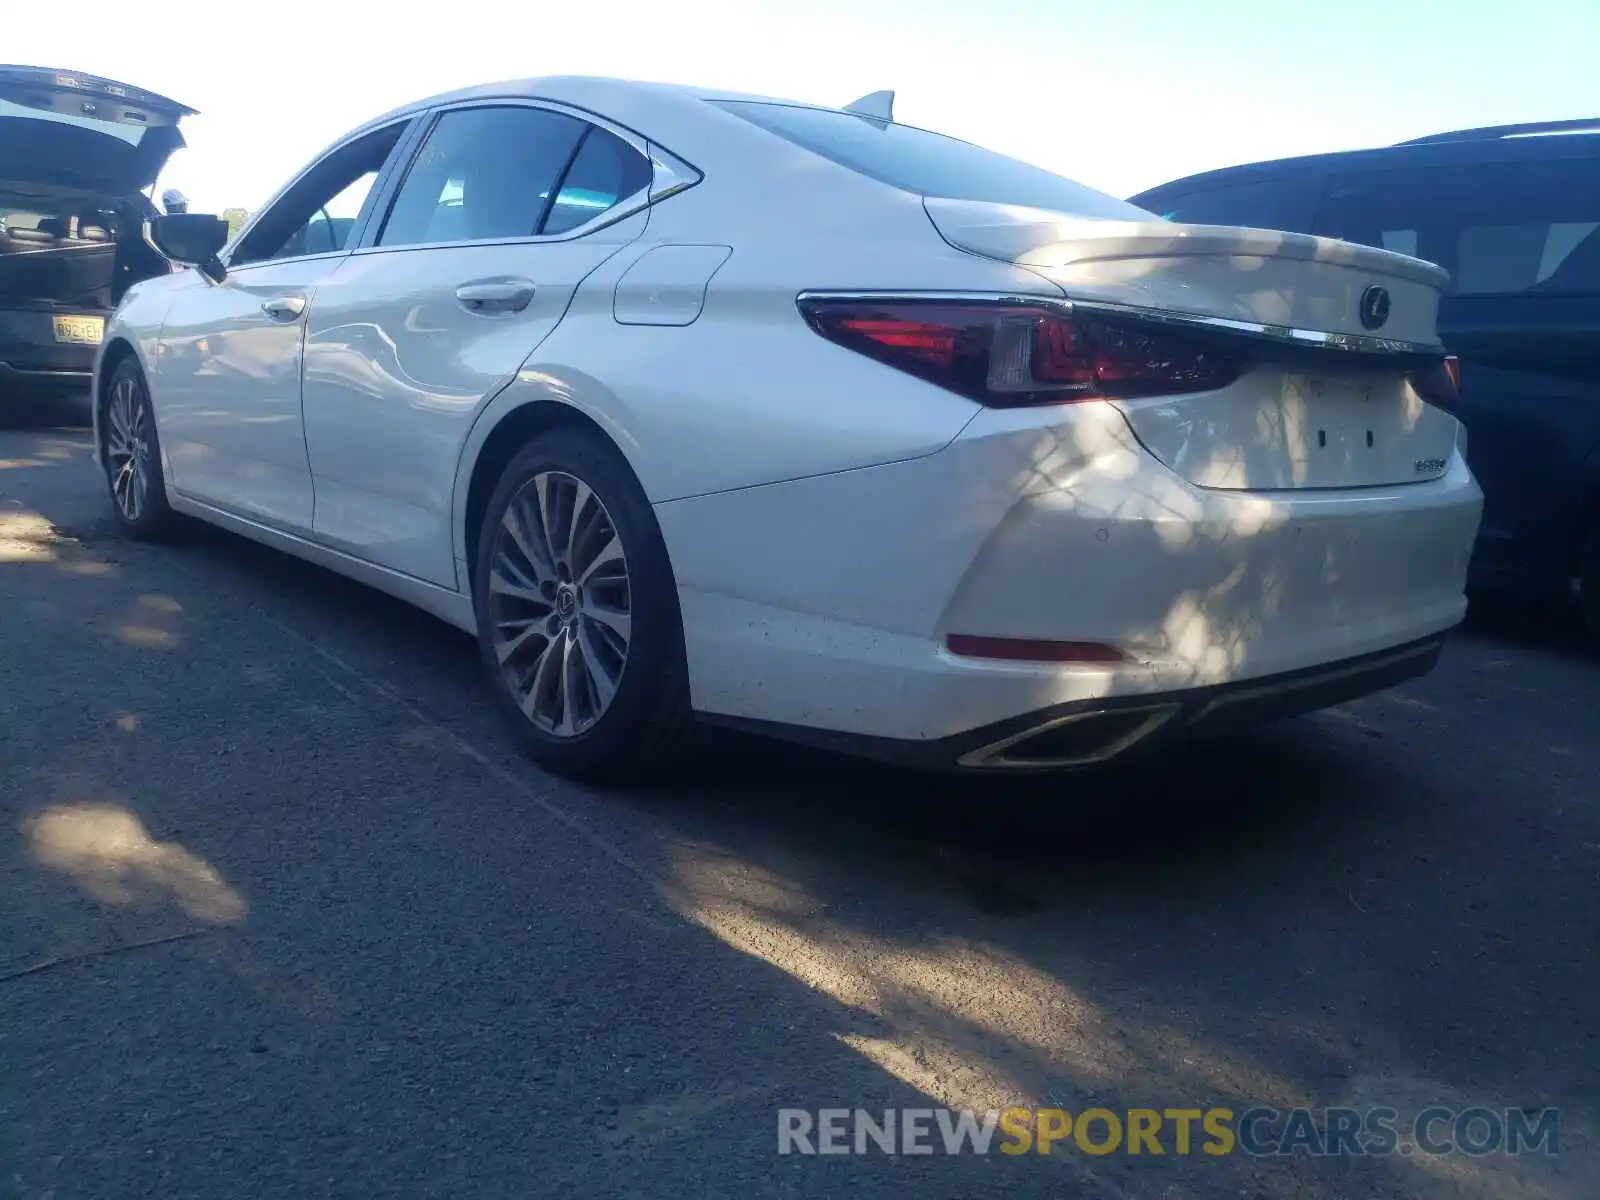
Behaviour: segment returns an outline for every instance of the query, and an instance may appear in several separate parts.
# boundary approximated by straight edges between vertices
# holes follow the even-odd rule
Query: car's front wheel
[[[115,516],[124,533],[141,540],[158,540],[171,534],[178,519],[167,503],[159,440],[153,409],[141,369],[132,357],[123,361],[112,375],[100,424],[101,455]]]
[[[639,777],[679,750],[691,727],[683,637],[675,581],[653,510],[624,459],[598,436],[576,429],[560,429],[537,437],[509,462],[487,506],[477,538],[473,591],[481,654],[497,698],[536,761],[565,774],[602,782]]]

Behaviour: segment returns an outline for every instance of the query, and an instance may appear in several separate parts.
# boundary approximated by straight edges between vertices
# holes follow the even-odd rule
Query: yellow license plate
[[[53,319],[56,342],[82,344],[99,344],[102,339],[104,330],[104,319],[100,317],[82,316],[58,316]]]

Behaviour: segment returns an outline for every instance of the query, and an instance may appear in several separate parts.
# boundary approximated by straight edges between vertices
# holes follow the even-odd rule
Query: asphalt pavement
[[[553,779],[524,760],[486,699],[469,639],[398,603],[246,542],[204,529],[162,548],[120,539],[81,429],[0,431],[0,1196],[40,1197],[842,1197],[1434,1198],[1588,1200],[1599,1194],[1600,656],[1576,639],[1513,619],[1468,625],[1432,675],[1405,688],[1129,771],[1027,781],[930,778],[728,734],[709,739],[698,761],[648,790],[606,794]],[[779,1110],[940,1108],[1092,1109],[1439,1108],[1559,1113],[1557,1153],[1435,1155],[1090,1153],[1067,1140],[1048,1154],[779,1154]]]

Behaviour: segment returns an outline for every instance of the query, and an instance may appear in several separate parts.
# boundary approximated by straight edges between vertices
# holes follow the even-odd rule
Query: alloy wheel
[[[107,409],[106,466],[114,501],[122,517],[129,522],[137,522],[145,511],[150,477],[150,435],[151,425],[149,408],[133,380],[125,378],[115,384]]]
[[[545,734],[568,739],[588,731],[605,713],[616,694],[627,663],[631,632],[631,597],[627,559],[618,532],[604,504],[589,486],[569,472],[547,471],[534,475],[513,495],[498,525],[489,568],[488,601],[492,645],[504,683],[528,720]]]

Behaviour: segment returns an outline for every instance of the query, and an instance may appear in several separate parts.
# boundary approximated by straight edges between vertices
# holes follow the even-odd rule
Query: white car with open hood
[[[678,746],[698,718],[932,766],[1009,770],[1075,767],[1147,750],[1177,734],[1314,709],[1427,672],[1464,612],[1463,583],[1481,506],[1452,407],[1455,373],[1434,332],[1442,271],[1397,254],[1307,236],[1168,223],[1112,197],[965,143],[893,122],[887,93],[839,110],[672,86],[564,77],[485,86],[427,100],[372,121],[324,152],[224,248],[221,223],[199,213],[160,217],[151,237],[184,271],[137,285],[110,324],[97,369],[97,439],[117,514],[130,534],[157,536],[186,513],[387,590],[477,635],[494,692],[539,761],[579,775],[638,773]]]

